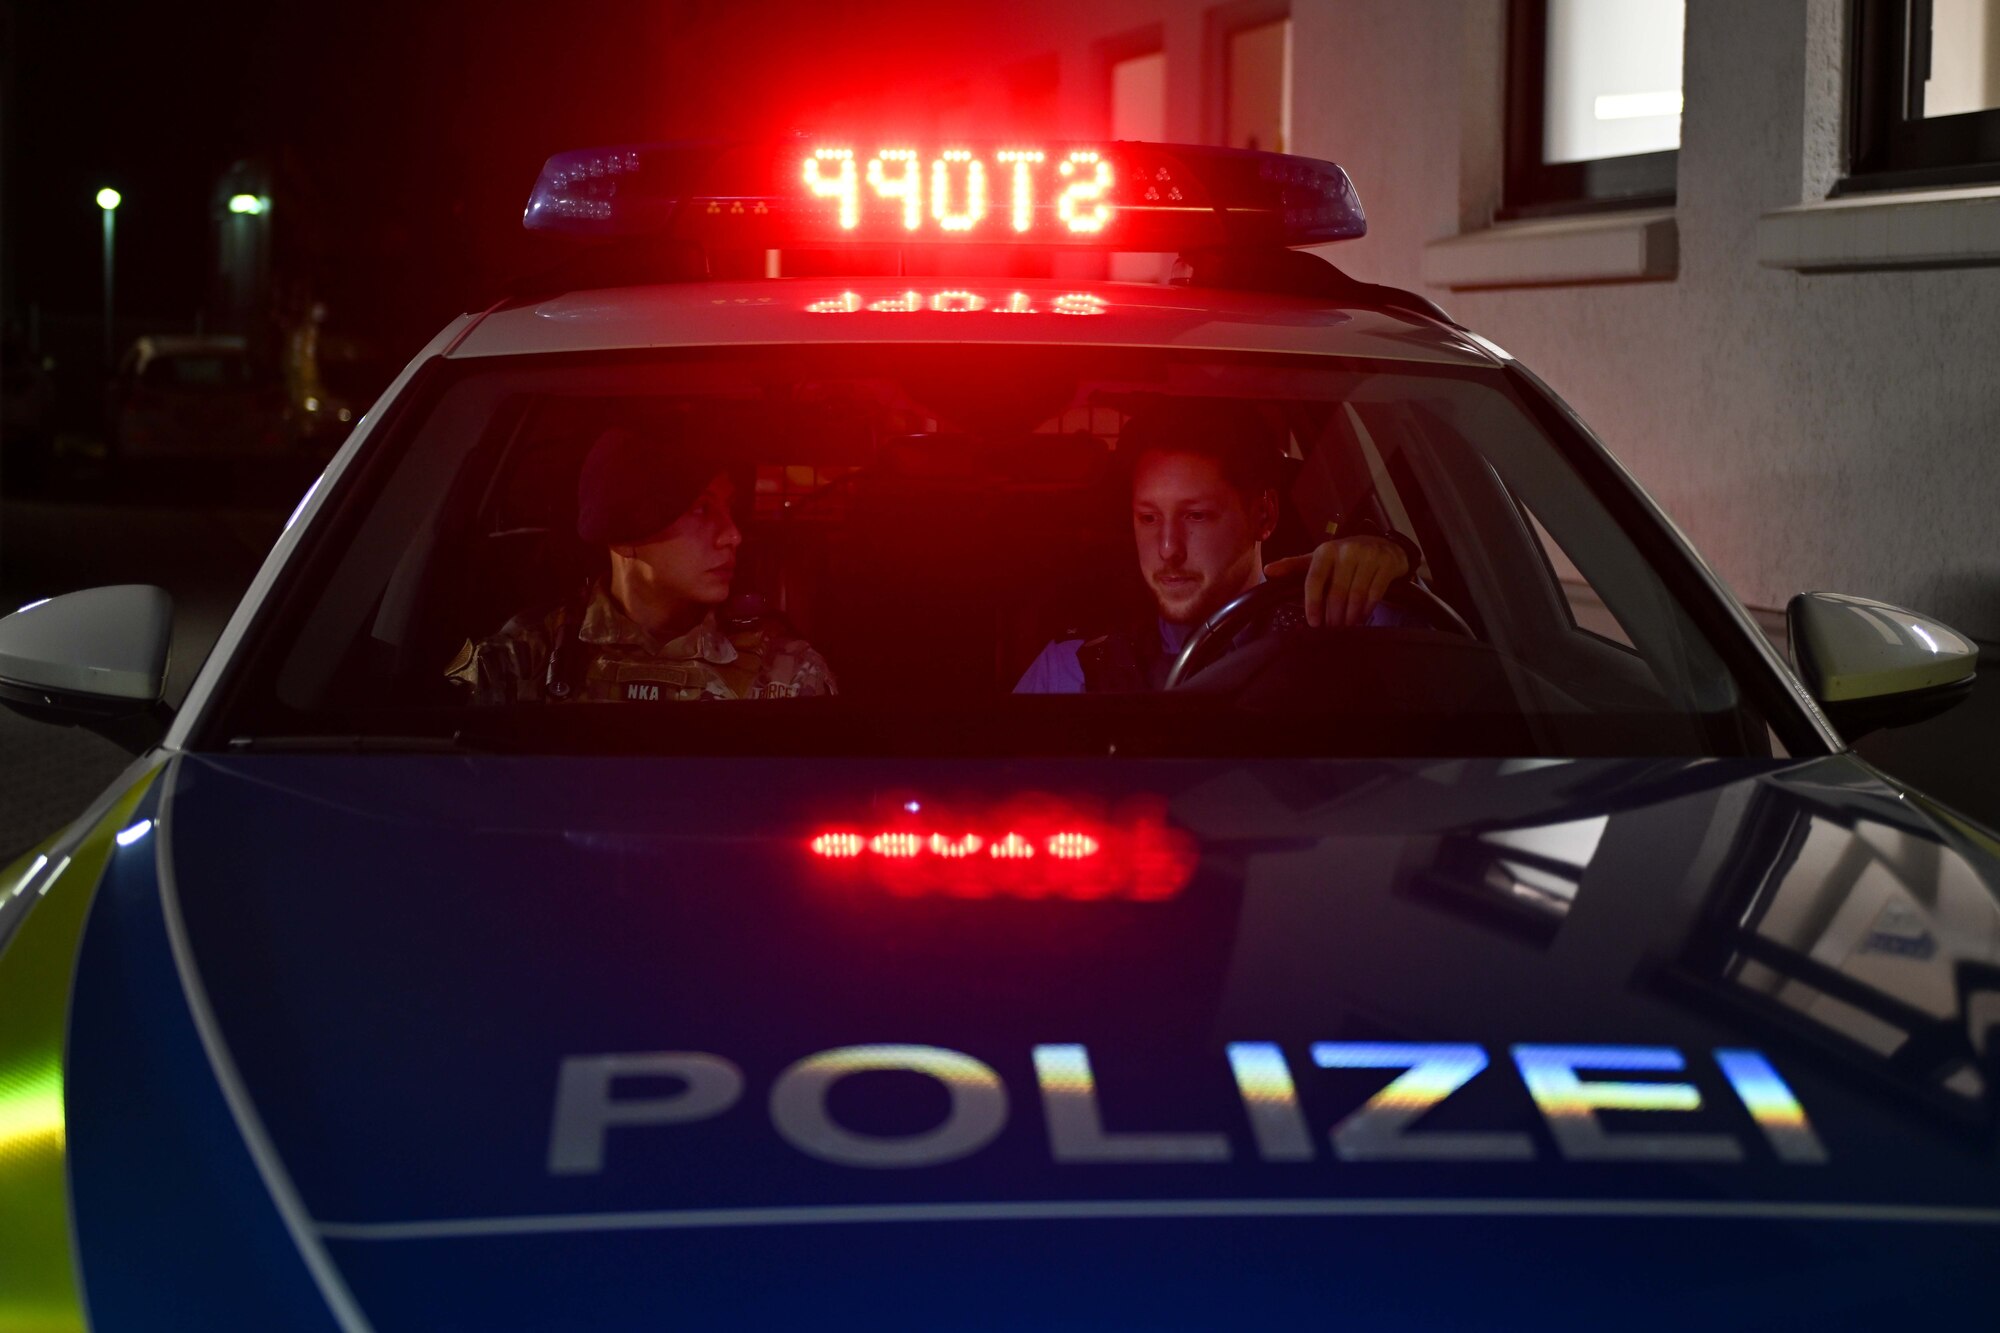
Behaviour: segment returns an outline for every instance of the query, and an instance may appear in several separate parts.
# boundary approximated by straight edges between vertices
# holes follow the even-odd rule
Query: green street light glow
[[[122,200],[121,192],[105,186],[96,193],[95,199],[98,206],[107,212],[113,211],[118,208]]]
[[[235,194],[228,200],[228,209],[232,214],[249,215],[259,215],[268,211],[269,203],[264,197],[248,194]]]

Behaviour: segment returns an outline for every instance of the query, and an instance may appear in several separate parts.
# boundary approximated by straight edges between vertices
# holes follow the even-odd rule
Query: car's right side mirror
[[[1791,658],[1829,718],[1849,742],[1875,729],[1907,725],[1936,715],[1969,697],[1977,671],[1978,653],[1975,643],[1938,621],[1886,603],[1843,594],[1813,592],[1793,596],[1786,610]]]

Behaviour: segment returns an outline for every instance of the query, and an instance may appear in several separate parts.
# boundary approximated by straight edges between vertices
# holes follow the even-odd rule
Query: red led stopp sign
[[[877,887],[900,896],[992,897],[1151,901],[1174,898],[1188,885],[1199,857],[1192,835],[1168,823],[1157,801],[1132,802],[1108,819],[1051,801],[1014,802],[983,817],[936,812],[874,825],[854,825],[825,829],[806,840],[809,855],[846,881]]]
[[[1041,234],[1083,239],[1103,234],[1117,217],[1115,168],[1107,156],[1093,147],[1056,150],[1019,146],[984,152],[956,146],[926,153],[902,145],[861,150],[850,146],[818,146],[803,155],[798,166],[806,194],[827,204],[840,231],[882,230],[942,240],[1032,239]]]

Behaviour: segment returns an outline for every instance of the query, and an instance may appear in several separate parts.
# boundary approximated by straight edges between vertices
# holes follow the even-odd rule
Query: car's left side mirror
[[[158,742],[172,713],[162,701],[171,639],[172,600],[164,590],[150,585],[117,585],[79,591],[34,602],[0,619],[0,703],[39,721],[83,726],[136,753]]]
[[[1979,661],[1975,643],[1935,619],[1878,601],[1836,593],[1802,593],[1791,599],[1786,612],[1792,660],[1833,724],[1849,742],[1875,729],[1907,725],[1936,715],[1969,697]]]

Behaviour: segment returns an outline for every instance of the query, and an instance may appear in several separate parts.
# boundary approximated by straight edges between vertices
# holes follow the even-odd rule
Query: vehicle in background
[[[278,455],[289,449],[285,386],[256,363],[244,338],[233,336],[149,336],[138,339],[120,361],[108,393],[108,433],[111,459],[118,462],[151,457]]]

